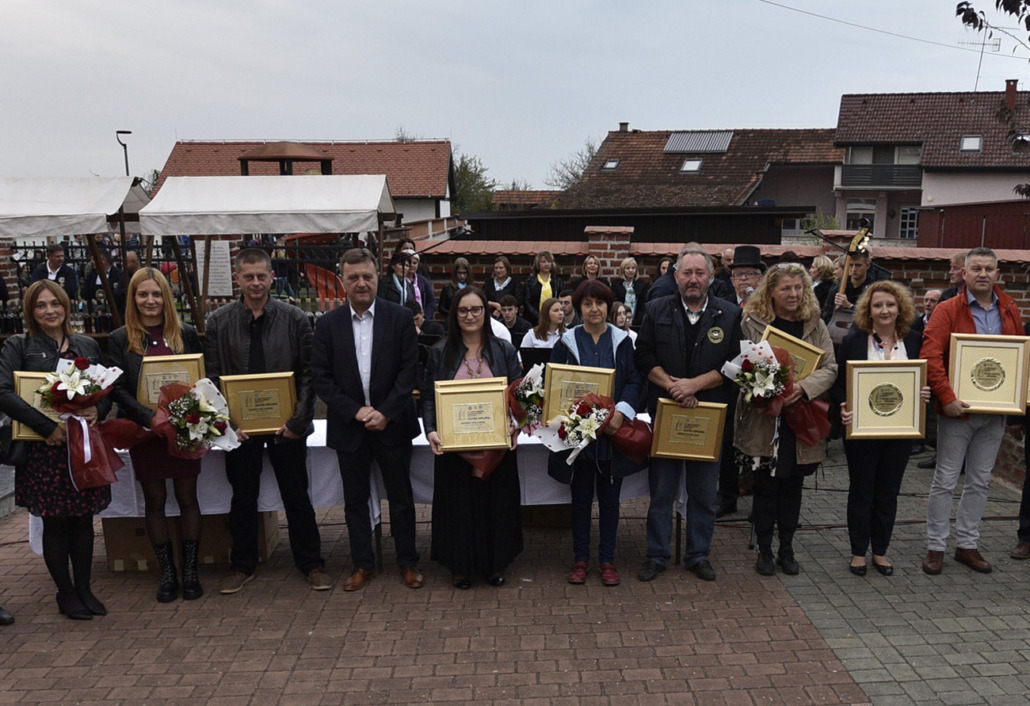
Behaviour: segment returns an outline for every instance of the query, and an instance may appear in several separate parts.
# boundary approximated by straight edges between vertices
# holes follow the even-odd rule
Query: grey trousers
[[[953,502],[953,493],[965,462],[965,482],[959,502],[955,525],[956,548],[976,549],[979,537],[979,524],[985,509],[991,477],[1004,432],[1004,415],[971,414],[967,420],[938,416],[937,463],[929,495],[927,522],[928,549],[932,551],[945,551],[949,532],[949,518]]]

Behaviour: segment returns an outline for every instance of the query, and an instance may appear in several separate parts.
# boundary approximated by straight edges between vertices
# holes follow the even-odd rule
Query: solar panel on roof
[[[689,131],[687,132],[676,132],[671,134],[664,148],[664,153],[717,153],[726,152],[733,136],[733,131]]]

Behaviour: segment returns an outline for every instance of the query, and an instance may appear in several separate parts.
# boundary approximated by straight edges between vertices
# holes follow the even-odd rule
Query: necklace
[[[468,373],[471,378],[479,378],[482,372],[483,360],[480,355],[473,359],[477,361],[477,366],[474,372],[469,362],[469,358],[464,358],[464,363]]]

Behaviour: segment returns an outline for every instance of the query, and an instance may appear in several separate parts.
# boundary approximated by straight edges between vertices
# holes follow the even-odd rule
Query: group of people
[[[854,282],[828,301],[854,311],[854,325],[835,353],[809,269],[790,261],[767,268],[755,246],[737,247],[727,268],[730,284],[720,287],[715,263],[699,244],[688,244],[649,287],[637,279],[638,264],[628,257],[611,285],[600,277],[597,258],[588,258],[574,289],[564,289],[549,252],[536,255],[533,276],[521,287],[512,284],[511,264],[500,256],[485,287],[471,285],[468,261],[458,258],[453,279],[438,300],[411,264],[412,253],[399,253],[387,278],[380,279],[373,253],[355,247],[341,257],[340,271],[347,301],[312,324],[301,310],[269,296],[275,277],[269,255],[258,247],[241,250],[234,265],[241,298],[209,315],[203,345],[192,327],[179,321],[167,279],[158,269],[140,268],[128,282],[125,326],[111,334],[109,358],[124,371],[111,396],[80,414],[95,425],[116,402],[119,414],[146,428],[155,413],[135,397],[143,357],[203,352],[208,377],[217,384],[222,375],[293,372],[297,401],[290,419],[272,435],[240,436],[241,447],[224,455],[231,490],[231,565],[218,590],[225,595],[240,591],[253,577],[257,562],[259,470],[266,450],[284,503],[294,563],[314,590],[331,589],[308,488],[305,438],[312,432],[315,395],[327,404],[327,444],[337,452],[353,568],[342,589],[357,592],[376,576],[369,505],[372,462],[377,462],[386,489],[400,581],[411,590],[422,586],[410,472],[413,438],[424,432],[435,458],[431,558],[450,570],[454,587],[467,590],[477,578],[501,587],[506,569],[523,549],[515,424],[510,425],[512,444],[484,474],[479,454],[448,451],[438,435],[435,382],[500,377],[512,382],[522,374],[517,348],[502,334],[517,325],[549,345],[551,362],[613,369],[615,409],[603,435],[569,464],[564,453],[551,453],[548,474],[571,487],[573,553],[568,582],[582,585],[590,575],[592,506],[596,494],[599,508],[597,556],[600,581],[609,587],[621,582],[615,559],[622,478],[642,470],[607,439],[645,408],[654,417],[659,398],[668,397],[684,408],[717,401],[732,410],[720,462],[650,459],[647,469],[651,500],[646,522],[647,552],[637,578],[651,582],[669,566],[674,500],[685,484],[687,533],[683,565],[702,580],[715,580],[710,548],[727,464],[751,470],[754,480],[753,518],[759,551],[755,567],[761,575],[801,571],[793,549],[805,480],[825,457],[827,441],[803,442],[783,419],[758,413],[721,369],[746,340],[759,341],[770,326],[823,350],[817,365],[783,400],[785,409],[803,400],[831,399],[847,425],[853,419],[843,394],[848,361],[927,358],[929,384],[921,393],[941,406],[938,460],[928,507],[926,573],[941,572],[954,486],[964,463],[966,479],[956,523],[956,560],[978,571],[991,571],[977,547],[978,526],[1005,422],[998,416],[968,413],[947,382],[950,333],[1024,334],[1018,307],[997,285],[997,257],[984,247],[965,254],[956,295],[935,304],[932,316],[917,317],[909,291],[893,280]],[[107,613],[92,591],[93,516],[110,502],[109,487],[77,491],[68,476],[65,429],[20,398],[14,386],[14,370],[53,371],[62,358],[102,359],[94,339],[71,333],[69,296],[60,283],[47,276],[28,287],[23,301],[27,334],[9,337],[0,353],[0,410],[35,431],[42,441],[14,443],[16,502],[43,519],[43,552],[61,613],[82,621]],[[201,520],[196,485],[201,463],[170,456],[161,442],[151,441],[132,449],[133,467],[144,492],[147,528],[160,568],[157,601],[194,600],[203,594],[197,570]],[[887,554],[911,441],[845,441],[850,479],[847,513],[854,574],[865,574],[869,548],[876,571],[892,574]],[[422,429],[412,395],[419,376],[418,339],[411,299],[427,319],[429,302],[446,316],[446,329],[421,371]],[[164,510],[169,478],[182,515],[182,567],[176,567]],[[1030,493],[1025,492],[1015,558],[1030,558]]]

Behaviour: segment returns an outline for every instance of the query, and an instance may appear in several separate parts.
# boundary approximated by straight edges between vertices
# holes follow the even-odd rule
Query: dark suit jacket
[[[846,401],[847,361],[864,361],[868,359],[868,334],[856,328],[852,328],[844,337],[837,351],[838,374],[830,393],[831,401],[837,406]],[[909,360],[919,360],[922,340],[922,333],[913,329],[906,336],[903,342]]]
[[[74,269],[65,263],[58,272],[57,282],[61,283],[69,297],[73,301],[78,299],[78,277]],[[48,270],[46,260],[33,270],[31,277],[31,283],[48,278]]]
[[[126,289],[122,270],[116,265],[110,268],[107,275],[114,299],[114,304],[124,317]],[[103,288],[97,282],[97,274],[95,269],[90,268],[84,277],[81,288],[82,299],[88,302],[96,300],[98,293],[103,293]]]
[[[416,386],[418,352],[417,337],[411,312],[403,306],[377,298],[374,305],[372,363],[370,378],[370,405],[389,419],[380,437],[385,444],[407,444],[420,433],[412,393]],[[346,304],[321,317],[315,331],[311,359],[312,382],[315,392],[327,405],[327,445],[335,450],[347,452],[356,450],[370,432],[354,417],[365,402],[358,367],[352,325],[352,309]]]
[[[396,287],[392,273],[380,278],[378,286],[377,297],[395,303],[400,304],[401,298],[400,290]],[[416,301],[414,289],[411,283],[406,278],[403,282],[405,289],[405,301]],[[411,312],[409,311],[409,317]]]

